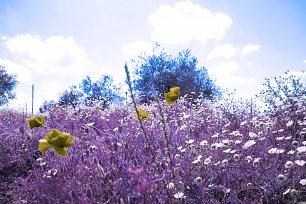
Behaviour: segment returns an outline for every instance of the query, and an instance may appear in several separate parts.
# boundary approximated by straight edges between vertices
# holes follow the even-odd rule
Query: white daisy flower
[[[204,162],[205,165],[209,165],[211,162],[211,158],[209,157],[205,159]]]
[[[184,197],[184,193],[183,192],[179,192],[175,194],[174,193],[174,198],[175,198],[179,199]]]
[[[306,186],[306,179],[301,179],[299,183],[304,186],[305,184]]]
[[[175,186],[173,182],[171,182],[167,184],[167,188],[170,189],[174,188],[174,186]]]
[[[206,140],[202,140],[200,143],[201,147],[202,146],[208,145],[208,141]]]
[[[243,149],[246,149],[254,145],[255,144],[256,144],[255,140],[251,140],[247,141],[243,146]]]
[[[306,152],[306,146],[301,146],[296,149],[296,150],[301,153],[302,153]]]
[[[186,144],[191,144],[195,142],[193,141],[195,140],[191,139],[184,142],[188,143]]]
[[[294,122],[295,121],[292,120],[288,121],[286,125],[287,127],[291,127],[294,123]]]
[[[285,168],[290,168],[295,164],[291,161],[287,161],[285,164]]]
[[[295,163],[300,166],[304,166],[306,162],[303,160],[295,160]]]

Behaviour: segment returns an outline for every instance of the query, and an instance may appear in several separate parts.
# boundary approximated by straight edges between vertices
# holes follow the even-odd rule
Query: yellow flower
[[[45,153],[49,148],[53,148],[57,154],[61,156],[61,157],[65,157],[68,156],[68,153],[65,147],[69,147],[73,145],[74,141],[73,137],[71,135],[67,134],[64,133],[56,129],[52,129],[50,132],[45,135],[44,140],[40,141],[38,145],[38,148],[40,152]]]
[[[137,110],[141,119],[142,120],[146,120],[144,119],[150,120],[150,118],[147,111],[143,109],[139,108],[137,108]],[[137,120],[138,118],[137,117],[137,113],[135,111],[134,115],[136,118]]]
[[[169,89],[171,90],[167,93],[164,93],[164,96],[166,100],[166,104],[169,106],[170,106],[177,101],[180,96],[180,87],[174,87]]]
[[[46,119],[44,116],[37,116],[35,117],[29,118],[27,119],[29,126],[30,129],[32,129],[36,127],[44,127],[44,123]]]

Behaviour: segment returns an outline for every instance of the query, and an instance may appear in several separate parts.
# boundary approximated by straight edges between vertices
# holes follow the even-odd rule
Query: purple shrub
[[[302,105],[294,114],[288,109],[284,108],[275,115],[263,114],[236,114],[234,121],[223,115],[219,107],[200,99],[193,103],[182,97],[170,107],[161,102],[169,140],[170,150],[165,142],[163,126],[156,103],[140,106],[149,112],[150,119],[142,122],[151,143],[154,155],[147,149],[146,140],[131,105],[102,109],[95,107],[79,107],[75,109],[56,107],[44,113],[46,119],[45,128],[28,129],[25,116],[11,112],[1,112],[0,122],[1,148],[1,178],[9,179],[10,188],[7,192],[2,189],[1,194],[10,194],[4,202],[27,203],[298,203],[306,200],[305,195],[305,155],[306,109]],[[69,156],[61,158],[52,149],[41,156],[37,151],[38,141],[52,128],[57,128],[74,136],[75,144],[68,149]]]

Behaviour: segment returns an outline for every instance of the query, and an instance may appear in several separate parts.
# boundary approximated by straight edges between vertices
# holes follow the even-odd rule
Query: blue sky
[[[5,65],[8,72],[17,74],[20,84],[16,90],[18,99],[11,102],[11,106],[24,109],[26,102],[30,108],[31,90],[30,84],[35,84],[35,110],[37,110],[44,100],[57,99],[59,94],[71,85],[80,83],[87,74],[94,79],[98,79],[103,74],[111,74],[118,83],[124,83],[124,64],[134,59],[142,52],[151,53],[155,41],[159,42],[169,53],[175,56],[179,51],[190,48],[193,55],[197,57],[200,66],[205,66],[208,70],[210,75],[217,83],[225,88],[236,89],[239,96],[250,97],[260,90],[265,77],[279,76],[287,70],[293,71],[306,70],[306,1],[300,0],[258,0],[254,1],[236,0],[219,0],[215,1],[201,0],[185,1],[163,0],[146,1],[136,0],[114,0],[110,1],[100,0],[26,0],[0,0],[0,64]]]

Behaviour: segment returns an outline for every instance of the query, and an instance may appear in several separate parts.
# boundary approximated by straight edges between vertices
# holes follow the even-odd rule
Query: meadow
[[[306,107],[304,98],[295,98],[291,104],[284,106],[272,114],[238,109],[231,111],[223,105],[214,103],[198,98],[192,100],[182,96],[170,106],[163,100],[139,106],[149,114],[144,118],[140,111],[138,118],[132,103],[120,106],[103,109],[98,107],[81,107],[73,108],[55,107],[41,114],[46,120],[43,127],[29,129],[28,116],[14,111],[0,111],[0,149],[1,203],[202,203],[306,203],[306,173],[305,169],[306,155]],[[38,144],[53,127],[73,136],[74,142],[67,150],[69,155],[63,158],[52,149],[42,154],[38,150]]]

